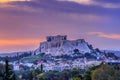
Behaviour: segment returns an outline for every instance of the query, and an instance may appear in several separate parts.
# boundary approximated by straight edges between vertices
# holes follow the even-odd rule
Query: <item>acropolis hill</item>
[[[84,39],[71,40],[67,40],[67,36],[65,35],[58,35],[56,36],[48,36],[46,37],[46,41],[41,43],[40,44],[39,48],[34,52],[39,53],[44,53],[54,55],[69,54],[73,53],[74,49],[78,49],[79,51],[83,53],[90,52],[91,52],[91,48],[90,50],[89,45]]]

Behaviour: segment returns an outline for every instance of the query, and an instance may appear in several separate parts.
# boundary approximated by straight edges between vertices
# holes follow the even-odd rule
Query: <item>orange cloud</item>
[[[0,46],[13,46],[17,45],[18,46],[31,45],[37,45],[41,42],[45,40],[43,39],[24,39],[10,40],[2,40],[4,39],[0,40]]]
[[[106,34],[102,32],[89,32],[88,35],[96,35],[100,37],[112,39],[120,39],[120,34]]]
[[[31,1],[29,0],[0,0],[0,3],[4,3],[17,1]]]

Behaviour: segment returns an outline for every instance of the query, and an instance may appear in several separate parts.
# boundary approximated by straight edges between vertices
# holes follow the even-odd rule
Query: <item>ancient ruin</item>
[[[87,41],[86,43],[84,39],[72,40],[67,40],[67,36],[65,35],[58,35],[56,36],[50,36],[46,37],[46,41],[41,43],[40,42],[40,47],[36,50],[37,54],[38,52],[54,55],[69,54],[73,53],[74,48],[75,49],[79,49],[78,50],[83,53],[88,52],[90,52],[91,51],[89,47],[88,48],[88,44]]]

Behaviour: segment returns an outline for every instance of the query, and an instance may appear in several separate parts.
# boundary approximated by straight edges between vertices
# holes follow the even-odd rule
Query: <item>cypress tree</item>
[[[42,63],[40,68],[42,69],[40,69],[42,74],[43,70],[43,65]]]
[[[8,58],[6,56],[5,63],[5,71],[3,75],[4,75],[3,78],[3,80],[16,80],[16,76],[14,72],[13,73],[12,69],[10,69]]]

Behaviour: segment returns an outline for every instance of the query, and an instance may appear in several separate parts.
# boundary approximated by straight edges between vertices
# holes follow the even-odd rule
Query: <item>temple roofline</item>
[[[59,35],[55,36],[47,36],[46,39],[47,42],[55,41],[66,40],[67,40],[67,35]]]

